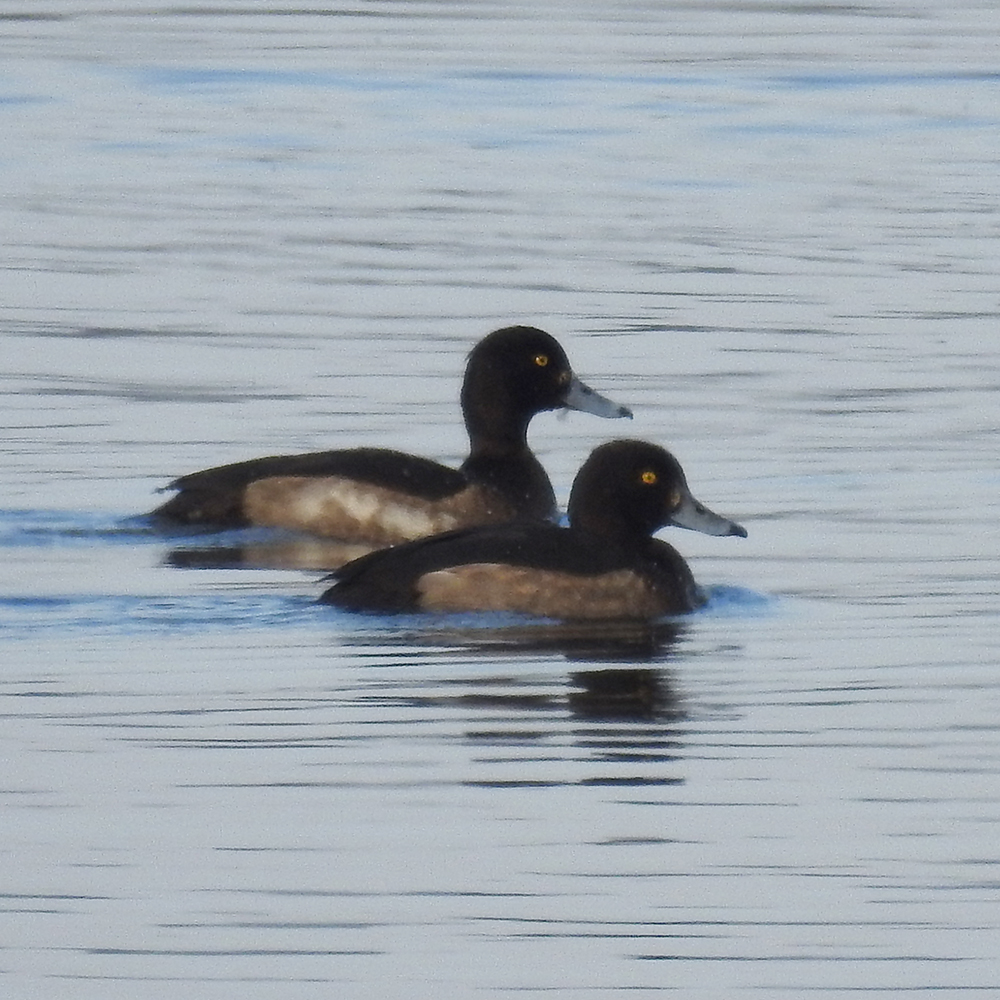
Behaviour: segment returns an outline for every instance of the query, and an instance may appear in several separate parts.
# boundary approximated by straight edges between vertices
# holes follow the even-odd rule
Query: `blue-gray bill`
[[[632,418],[632,411],[628,408],[615,403],[588,386],[575,376],[573,376],[562,399],[563,404],[566,408],[590,413],[604,418]]]
[[[730,536],[747,537],[747,531],[740,524],[714,513],[694,498],[690,493],[686,492],[679,507],[674,511],[668,523],[672,525],[716,536]]]

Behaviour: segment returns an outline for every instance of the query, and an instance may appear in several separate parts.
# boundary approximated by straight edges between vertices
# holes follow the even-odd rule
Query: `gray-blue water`
[[[754,3],[356,3],[344,8],[286,1],[188,5],[22,0],[0,11],[0,990],[19,1000],[528,997],[835,998],[909,996],[991,998],[1000,990],[1000,682],[997,431],[1000,426],[1000,15],[992,2]],[[358,618],[313,604],[320,578],[260,532],[206,539],[156,537],[135,520],[172,476],[225,461],[330,447],[383,443],[455,463],[466,447],[456,401],[465,352],[488,330],[528,321],[559,336],[582,377],[636,412],[625,432],[670,446],[705,504],[747,525],[746,541],[668,532],[713,600],[682,623],[604,633],[516,620]],[[588,450],[624,428],[575,413],[536,418],[530,436],[562,499]],[[189,568],[212,540],[260,567]]]

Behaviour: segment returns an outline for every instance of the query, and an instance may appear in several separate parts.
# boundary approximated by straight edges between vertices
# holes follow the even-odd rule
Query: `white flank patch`
[[[466,522],[456,510],[442,509],[446,504],[415,498],[405,498],[391,490],[341,477],[276,477],[254,482],[247,488],[245,508],[253,523],[289,527],[329,537],[366,540],[378,544],[392,544],[450,530]],[[456,506],[453,499],[445,502]]]

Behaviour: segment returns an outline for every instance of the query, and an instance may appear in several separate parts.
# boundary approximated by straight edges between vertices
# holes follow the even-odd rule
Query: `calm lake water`
[[[23,0],[0,11],[0,420],[0,830],[0,988],[8,998],[389,998],[678,996],[704,998],[995,997],[1000,989],[1000,647],[997,432],[1000,427],[1000,14],[994,2],[516,4],[209,2],[199,5]],[[564,503],[573,474],[594,444],[624,432],[670,446],[702,501],[749,528],[746,541],[668,532],[713,600],[683,622],[605,631],[510,619],[357,617],[315,604],[321,574],[289,567],[272,534],[158,537],[139,518],[172,476],[225,461],[330,447],[383,443],[457,463],[466,447],[456,400],[466,352],[480,336],[512,321],[537,324],[561,338],[581,377],[636,412],[627,428],[580,414],[539,416],[530,436]]]

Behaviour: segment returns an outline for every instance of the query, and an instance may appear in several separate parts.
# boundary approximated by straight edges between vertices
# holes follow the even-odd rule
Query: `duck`
[[[527,444],[529,420],[540,412],[561,408],[579,410],[607,418],[631,418],[631,411],[596,392],[575,376],[564,349],[553,336],[538,328],[518,325],[495,330],[477,343],[469,355],[459,399],[470,442],[470,456],[456,469],[428,459],[385,448],[363,447],[286,456],[270,456],[216,467],[182,476],[164,487],[177,493],[148,515],[154,525],[215,530],[256,526],[283,528],[379,548],[460,528],[521,519],[544,519],[556,517],[556,500],[548,475]]]
[[[644,441],[622,439],[602,444],[593,450],[575,477],[568,504],[568,526],[539,522],[519,522],[459,530],[368,554],[342,566],[329,577],[336,582],[320,596],[320,602],[351,610],[385,613],[434,612],[506,612],[567,620],[651,619],[693,611],[706,601],[682,555],[652,533],[669,524],[717,536],[748,536],[742,525],[714,513],[693,497],[678,459],[660,446]]]

